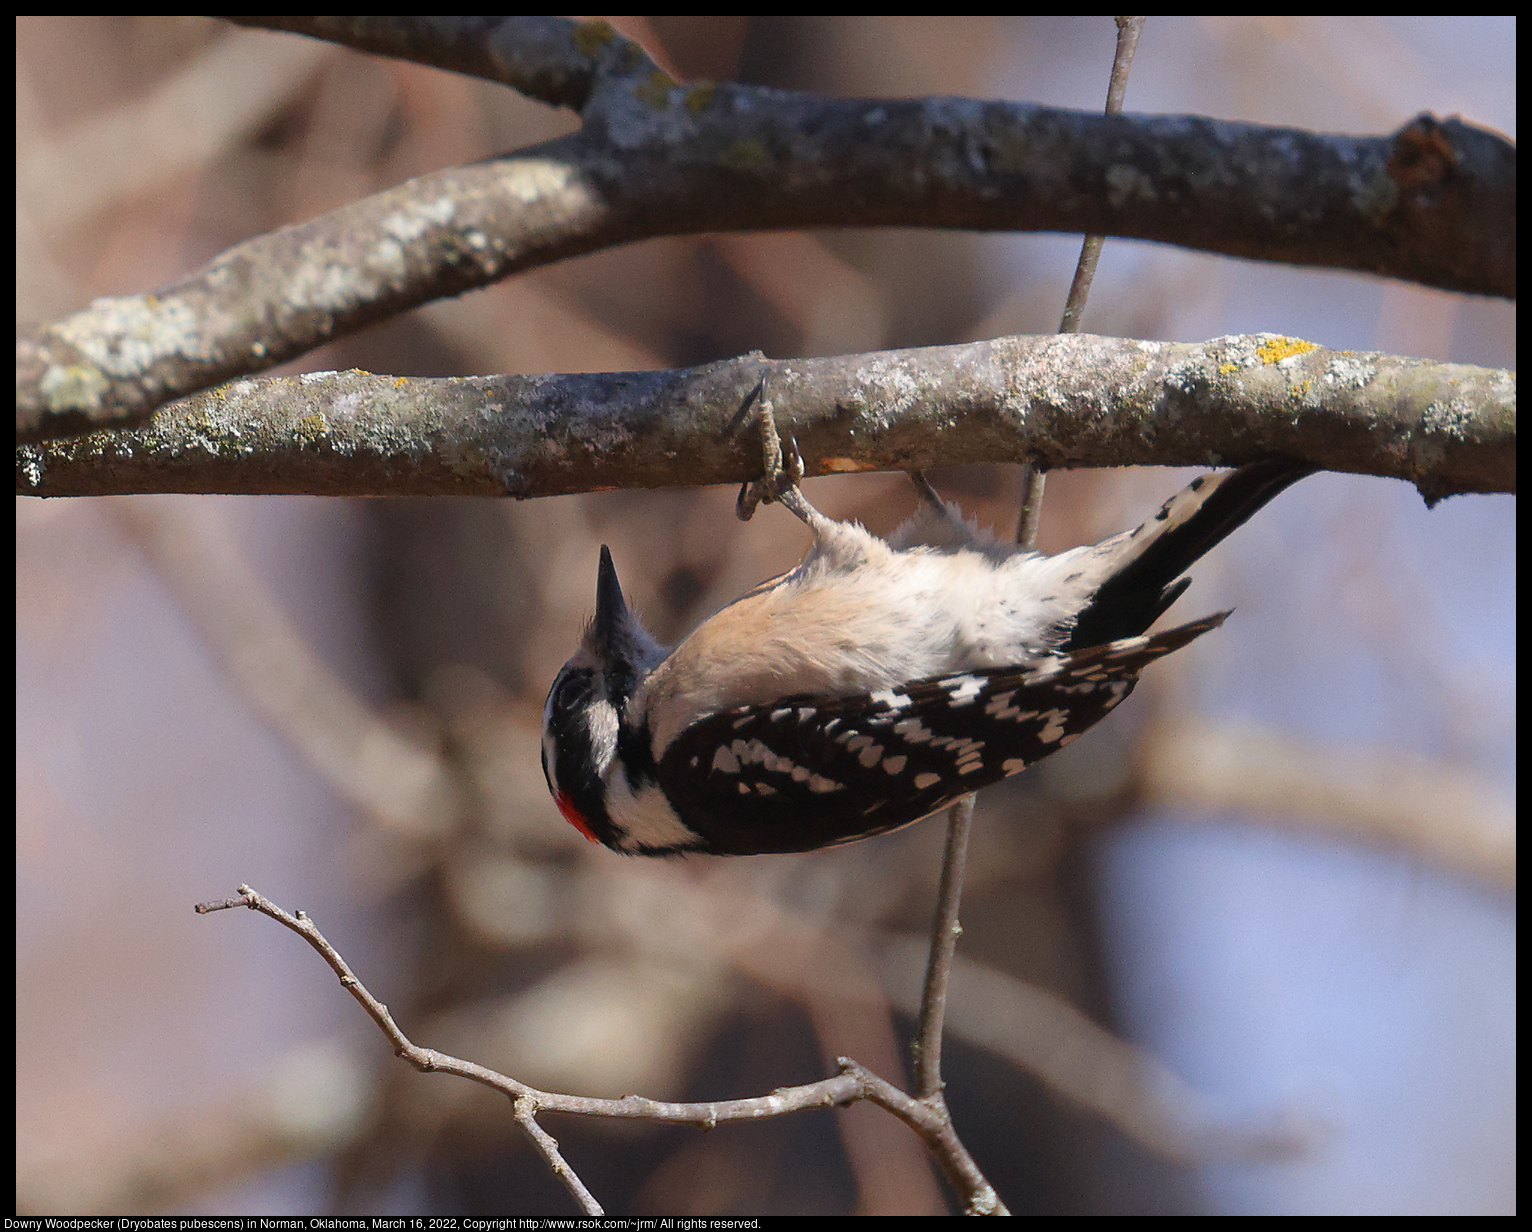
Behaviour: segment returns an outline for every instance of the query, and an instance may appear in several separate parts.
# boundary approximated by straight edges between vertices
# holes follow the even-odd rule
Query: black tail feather
[[[1073,651],[1141,634],[1180,597],[1191,581],[1180,576],[1208,551],[1288,487],[1318,469],[1310,464],[1286,458],[1272,458],[1244,466],[1228,474],[1204,476],[1176,496],[1120,546],[1126,562],[1101,585],[1092,601],[1080,613],[1064,649]],[[1217,482],[1212,491],[1199,495],[1209,482]]]

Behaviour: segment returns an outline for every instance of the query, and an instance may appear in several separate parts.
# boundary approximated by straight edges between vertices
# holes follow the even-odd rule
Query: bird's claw
[[[763,472],[760,478],[744,483],[737,499],[736,512],[740,520],[749,521],[759,504],[780,501],[789,493],[795,493],[805,472],[803,460],[794,438],[788,437],[786,456],[776,427],[771,402],[763,397],[758,404],[757,415],[763,438]]]

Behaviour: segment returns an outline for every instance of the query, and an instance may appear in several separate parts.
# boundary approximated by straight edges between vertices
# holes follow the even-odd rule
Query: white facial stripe
[[[585,713],[586,723],[597,773],[604,776],[615,757],[619,727],[619,719],[615,708],[608,700],[597,698],[591,701]]]

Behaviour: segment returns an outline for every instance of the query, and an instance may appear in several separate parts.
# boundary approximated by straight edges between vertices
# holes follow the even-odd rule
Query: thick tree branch
[[[410,379],[351,372],[241,380],[176,402],[144,428],[17,448],[17,494],[48,496],[167,492],[363,495],[451,494],[529,497],[604,489],[739,482],[759,475],[758,450],[739,415],[751,390],[768,373],[780,426],[798,440],[810,474],[912,468],[977,461],[1034,461],[1046,468],[1128,465],[1231,465],[1273,453],[1305,458],[1324,468],[1408,479],[1431,501],[1457,493],[1515,491],[1515,383],[1511,372],[1356,352],[1333,352],[1274,335],[1235,336],[1191,345],[1075,335],[1009,338],[953,346],[776,362],[754,355],[692,369],[607,374]]]
[[[580,132],[496,159],[435,172],[304,223],[247,241],[157,294],[110,298],[54,323],[17,331],[18,440],[32,441],[145,418],[164,401],[291,359],[385,317],[567,257],[654,236],[787,228],[883,226],[1074,232],[1156,240],[1229,255],[1377,273],[1461,291],[1515,297],[1515,149],[1503,137],[1458,121],[1421,116],[1392,137],[1344,137],[1182,116],[1100,116],[1017,103],[948,98],[857,100],[731,84],[676,85],[634,46],[600,26],[547,19],[407,21],[385,37],[375,19],[357,45],[399,51],[410,39],[439,31],[415,58],[512,82],[537,97],[581,108]]]

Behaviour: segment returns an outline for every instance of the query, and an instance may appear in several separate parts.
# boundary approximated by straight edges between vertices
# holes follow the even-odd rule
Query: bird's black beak
[[[604,543],[601,548],[598,578],[596,609],[592,630],[595,647],[605,655],[626,639],[626,632],[631,621],[609,549]]]

